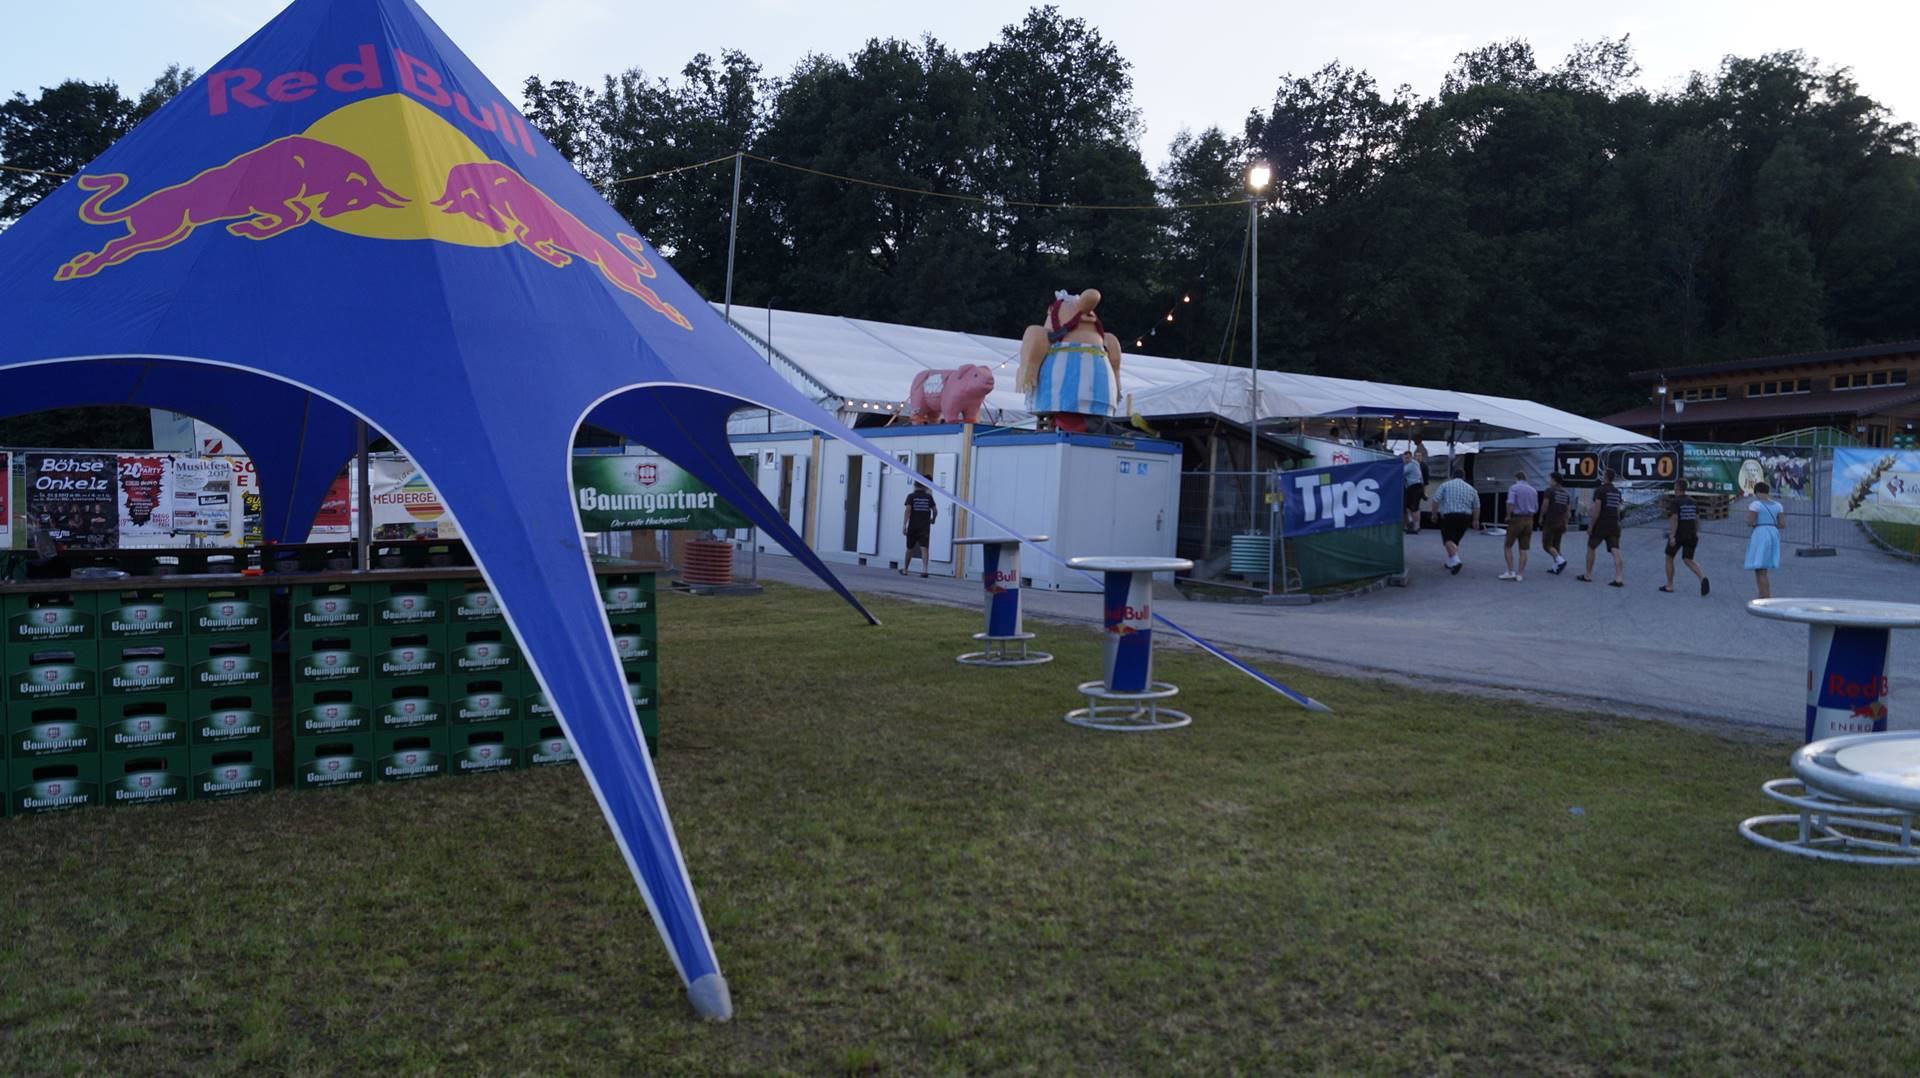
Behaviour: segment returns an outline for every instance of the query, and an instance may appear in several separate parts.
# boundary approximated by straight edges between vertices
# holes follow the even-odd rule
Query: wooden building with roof
[[[1647,389],[1647,404],[1604,418],[1605,423],[1672,440],[1744,442],[1812,428],[1833,428],[1866,447],[1912,447],[1920,420],[1920,340],[1634,371],[1629,377]]]

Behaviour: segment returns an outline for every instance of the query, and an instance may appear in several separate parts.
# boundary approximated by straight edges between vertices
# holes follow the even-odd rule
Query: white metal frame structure
[[[1920,848],[1915,843],[1913,815],[1920,813],[1920,730],[1850,735],[1814,742],[1797,750],[1790,761],[1795,777],[1772,780],[1761,788],[1767,796],[1797,810],[1793,813],[1756,816],[1741,823],[1739,833],[1756,844],[1800,856],[1846,863],[1907,866],[1920,865]],[[1785,826],[1795,829],[1787,836],[1772,834]]]

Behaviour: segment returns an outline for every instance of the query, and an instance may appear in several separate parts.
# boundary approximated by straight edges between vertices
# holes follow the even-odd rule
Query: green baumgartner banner
[[[1813,450],[1797,447],[1687,442],[1683,446],[1684,474],[1694,492],[1720,494],[1736,497],[1750,496],[1757,482],[1768,482],[1775,497],[1783,499],[1804,499],[1809,497],[1809,481]]]
[[[746,528],[751,523],[711,489],[664,458],[655,456],[577,456],[572,461],[575,493],[583,529],[589,532],[656,529],[704,530]]]

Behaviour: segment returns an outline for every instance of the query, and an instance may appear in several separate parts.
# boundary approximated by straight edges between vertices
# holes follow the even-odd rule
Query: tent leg
[[[371,569],[371,549],[373,512],[371,502],[369,435],[367,423],[363,420],[356,420],[356,444],[357,484],[356,497],[359,508],[356,542],[356,565],[363,572]]]

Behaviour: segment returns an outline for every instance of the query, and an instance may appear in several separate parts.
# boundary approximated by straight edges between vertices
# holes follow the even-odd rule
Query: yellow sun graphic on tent
[[[490,162],[489,156],[445,119],[412,98],[401,94],[388,94],[351,103],[324,116],[306,129],[305,136],[346,149],[365,159],[381,182],[408,200],[405,204],[376,211],[315,218],[316,223],[338,231],[369,238],[402,240],[429,239],[470,246],[500,246],[513,242],[513,237],[464,214],[450,214],[435,204],[455,166]]]

